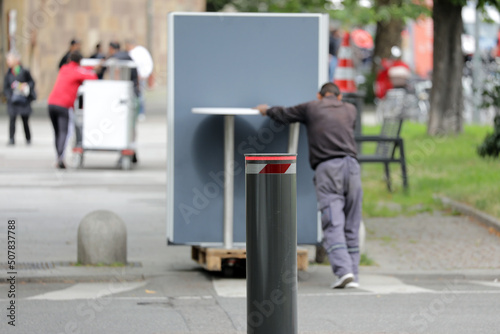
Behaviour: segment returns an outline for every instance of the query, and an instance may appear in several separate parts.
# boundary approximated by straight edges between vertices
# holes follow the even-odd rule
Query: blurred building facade
[[[126,38],[135,39],[137,43],[144,46],[150,50],[155,64],[154,75],[156,86],[166,86],[167,66],[167,14],[172,11],[205,11],[206,0],[36,0],[0,0],[1,15],[0,68],[2,74],[6,72],[5,55],[10,49],[15,49],[20,53],[23,65],[29,68],[36,81],[39,99],[46,99],[56,79],[59,61],[69,48],[70,41],[75,38],[81,41],[81,51],[85,58],[94,53],[95,45],[100,42],[106,54],[109,42],[117,40],[123,45]]]

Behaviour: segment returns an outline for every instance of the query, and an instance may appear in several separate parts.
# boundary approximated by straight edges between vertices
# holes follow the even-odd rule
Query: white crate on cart
[[[133,88],[133,83],[129,80],[93,80],[84,82],[78,93],[83,95],[83,109],[79,109],[75,104],[75,124],[76,138],[73,150],[72,163],[77,168],[82,168],[84,159],[84,153],[88,151],[115,151],[120,153],[119,166],[123,169],[131,169],[132,161],[135,156],[135,118],[136,104]]]
[[[124,150],[131,149],[132,145],[134,128],[134,103],[133,99],[134,95],[131,81],[103,80],[97,80],[93,81],[85,81],[83,87],[84,92],[83,129],[83,150]]]

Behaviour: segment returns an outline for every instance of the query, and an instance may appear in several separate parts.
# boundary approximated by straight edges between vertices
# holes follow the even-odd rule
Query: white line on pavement
[[[87,299],[93,299],[111,295],[114,294],[133,290],[146,285],[147,282],[113,282],[109,283],[83,283],[74,285],[65,289],[50,292],[26,298],[32,300],[64,300]]]
[[[415,292],[407,293],[403,292],[395,293],[381,293],[379,294],[371,292],[360,292],[359,290],[347,289],[349,290],[339,290],[339,292],[319,293],[314,293],[298,294],[298,297],[305,297],[340,296],[372,296],[386,294],[415,294]],[[500,289],[499,291],[491,290],[438,290],[434,291],[430,290],[426,292],[420,292],[420,294],[448,294],[452,295],[457,294],[466,295],[471,294],[469,295],[496,294],[500,294]],[[347,291],[343,292],[342,291]]]
[[[215,296],[192,296],[162,297],[109,297],[101,297],[106,300],[123,301],[131,301],[156,302],[174,300],[206,300],[213,299]],[[298,298],[307,297],[330,297],[349,296],[353,297],[360,296],[374,296],[379,295],[372,292],[365,292],[353,289],[347,290],[339,290],[335,292],[317,293],[299,293]],[[438,291],[423,292],[420,294],[435,294],[458,295],[469,295],[500,294],[500,290],[436,290]],[[25,298],[28,300],[45,300],[41,298]],[[0,302],[8,302],[9,299],[0,298]],[[244,297],[226,297],[218,295],[219,297],[228,298],[246,298]],[[57,299],[60,301],[67,301],[71,299]],[[402,295],[406,293],[398,293]],[[56,301],[56,299],[51,299]]]
[[[348,295],[353,296],[378,295],[393,294],[477,294],[500,293],[500,290],[455,290],[429,289],[404,283],[395,277],[378,275],[362,275],[359,289],[329,290],[325,288],[326,292],[316,293],[301,293],[299,288],[298,295],[300,297],[340,296]],[[214,278],[212,281],[214,289],[219,297],[234,298],[246,298],[246,280],[242,279],[226,279]],[[476,282],[485,286],[500,287],[500,283],[490,282]]]
[[[402,293],[408,294],[411,293],[419,293],[434,292],[432,290],[406,284],[394,277],[374,275],[365,275],[362,277],[361,288],[357,291],[362,290],[356,294],[359,294],[365,292],[372,294],[379,294]],[[246,298],[246,280],[240,279],[222,279],[214,278],[212,282],[215,290],[219,296],[233,298]],[[333,294],[338,295],[338,293],[334,293]]]
[[[472,283],[484,286],[499,288],[500,290],[500,281],[496,280],[492,281],[471,281],[471,283]]]
[[[375,275],[363,275],[361,278],[361,285],[360,289],[371,292],[375,294],[406,293],[404,294],[417,293],[433,292],[434,290],[427,289],[416,286],[403,283],[402,281],[394,277],[389,276]]]
[[[246,280],[242,279],[225,279],[213,278],[212,282],[215,290],[218,296],[222,297],[237,298],[246,298]]]

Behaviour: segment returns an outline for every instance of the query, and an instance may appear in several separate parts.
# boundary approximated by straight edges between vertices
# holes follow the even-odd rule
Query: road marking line
[[[360,281],[361,287],[358,289],[371,292],[375,294],[380,294],[403,293],[407,294],[416,293],[427,293],[435,291],[432,290],[416,286],[403,283],[402,281],[394,277],[389,276],[375,275],[362,275]]]
[[[490,290],[486,291],[482,290],[440,290],[429,289],[404,283],[395,277],[379,275],[362,275],[360,283],[362,285],[357,289],[350,289],[338,290],[321,293],[300,293],[300,289],[298,292],[299,297],[339,296],[347,295],[352,296],[381,295],[394,294],[477,294],[500,293],[500,290]],[[242,279],[229,279],[213,278],[212,282],[214,289],[219,297],[234,298],[246,298],[246,280]],[[500,287],[500,283],[488,282],[477,282],[485,286]]]
[[[498,288],[500,289],[500,282],[498,281],[470,281],[471,283],[480,285],[489,287],[493,287]]]
[[[26,299],[33,300],[64,300],[87,299],[94,299],[119,293],[133,290],[146,285],[147,282],[113,282],[111,283],[83,283],[74,285],[65,289],[50,292],[30,297]]]
[[[371,296],[393,294],[415,294],[415,292],[408,293],[404,292],[394,293],[384,293],[378,294],[371,292],[366,292],[358,291],[361,289],[346,289],[344,290],[339,290],[339,292],[315,293],[298,294],[298,297],[319,297],[346,296]],[[499,291],[491,290],[448,290],[434,291],[430,290],[427,292],[421,292],[418,294],[436,294],[457,295],[455,294],[465,295],[470,294],[468,295],[494,294],[500,294],[500,289]]]
[[[103,299],[112,300],[117,300],[128,301],[126,300],[135,301],[167,301],[174,298],[170,297],[124,297],[116,297],[110,296],[108,297],[103,297]]]
[[[212,282],[214,289],[218,296],[222,297],[235,298],[246,298],[246,279],[225,279],[213,278]]]
[[[118,297],[106,296],[101,299],[120,301],[141,301],[145,302],[152,301],[160,302],[158,301],[181,300],[206,300],[213,299],[215,296],[200,296],[198,297],[194,296],[164,297]],[[307,297],[331,297],[348,296],[352,297],[361,296],[377,296],[377,294],[370,292],[365,292],[353,289],[346,290],[340,290],[337,292],[313,293],[298,293],[298,298]],[[440,291],[423,292],[420,294],[424,294],[467,295],[500,294],[500,290],[468,290],[444,290]],[[22,299],[23,300],[43,300],[39,298],[34,299],[33,297]],[[10,299],[0,298],[0,302],[8,302]],[[246,298],[244,297],[226,297],[229,298]],[[59,301],[65,301],[63,298]],[[402,295],[406,293],[398,293]],[[223,295],[218,297],[224,297]]]
[[[363,275],[361,281],[362,286],[356,291],[356,294],[364,293],[373,294],[381,294],[402,293],[406,294],[415,293],[432,293],[434,290],[427,289],[416,286],[406,284],[396,278],[388,276],[370,275]],[[218,296],[232,298],[246,298],[246,280],[240,279],[224,279],[214,278],[212,281],[215,290]],[[332,293],[332,295],[338,295],[338,293]]]
[[[181,296],[177,297],[171,297],[172,299],[185,300],[196,300],[211,299],[214,297],[212,296]]]

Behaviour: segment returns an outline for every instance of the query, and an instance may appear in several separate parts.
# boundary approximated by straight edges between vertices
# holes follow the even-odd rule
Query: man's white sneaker
[[[351,273],[347,273],[349,274],[344,275],[331,285],[331,288],[335,289],[338,288],[342,288],[346,287],[347,284],[353,282],[354,278],[354,275]]]
[[[358,282],[353,281],[351,282],[346,284],[345,287],[346,288],[359,288],[359,286],[360,286]]]

